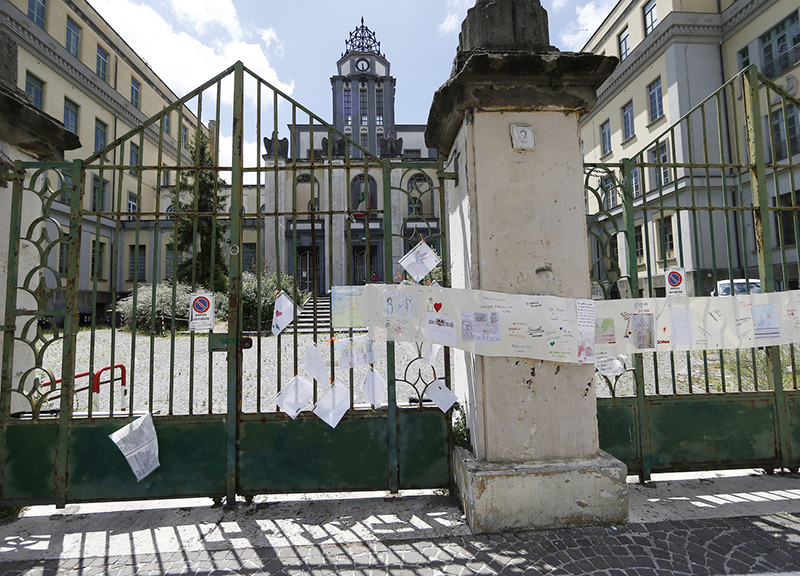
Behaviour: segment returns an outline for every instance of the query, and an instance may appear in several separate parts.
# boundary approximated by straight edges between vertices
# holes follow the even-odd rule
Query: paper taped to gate
[[[151,413],[147,413],[139,418],[108,436],[115,443],[127,460],[138,482],[146,477],[160,466],[159,459],[157,438]]]

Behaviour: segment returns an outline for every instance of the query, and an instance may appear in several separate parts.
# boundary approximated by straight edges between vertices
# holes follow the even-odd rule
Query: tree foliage
[[[191,157],[198,162],[194,168],[183,171],[176,187],[176,195],[177,201],[175,242],[179,250],[190,255],[177,268],[176,276],[179,282],[191,285],[202,285],[208,287],[214,292],[228,292],[228,263],[224,248],[228,224],[227,219],[219,219],[219,215],[225,213],[227,196],[221,192],[226,184],[218,175],[215,165],[209,146],[209,140],[200,133],[188,147]]]

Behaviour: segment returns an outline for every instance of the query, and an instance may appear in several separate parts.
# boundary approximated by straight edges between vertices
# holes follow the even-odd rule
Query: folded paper
[[[313,409],[313,413],[333,428],[335,429],[350,406],[350,397],[349,390],[337,382],[334,382],[331,387],[319,400]]]
[[[365,375],[364,380],[361,386],[361,390],[364,394],[372,406],[377,408],[382,406],[384,397],[386,396],[387,384],[380,374],[372,370],[368,370]]]
[[[138,482],[146,477],[160,466],[157,437],[151,413],[147,413],[139,418],[108,436],[118,447],[128,462]]]
[[[442,412],[446,412],[456,403],[457,399],[456,395],[446,387],[442,381],[436,380],[427,387],[426,392],[427,395],[436,405]]]
[[[280,393],[276,401],[279,408],[291,418],[295,419],[297,416],[313,397],[313,384],[309,381],[299,376],[295,376]]]
[[[301,367],[314,379],[321,383],[326,384],[330,381],[329,372],[321,353],[318,347],[312,343],[307,350],[301,362]]]

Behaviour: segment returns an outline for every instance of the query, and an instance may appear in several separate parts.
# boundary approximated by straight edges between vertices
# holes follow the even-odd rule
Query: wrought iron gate
[[[686,268],[690,296],[723,296],[727,292],[758,290],[768,291],[798,289],[800,178],[800,138],[798,127],[798,100],[750,67],[736,76],[632,157],[616,164],[586,165],[587,208],[594,292],[602,298],[664,297],[664,269],[674,265]],[[646,480],[652,472],[751,467],[796,469],[800,463],[800,402],[795,345],[747,350],[638,354],[629,359],[624,375],[598,377],[598,412],[601,447],[626,462],[630,470]]]
[[[439,378],[449,383],[449,351],[433,366],[424,363],[421,347],[384,344],[373,365],[387,376],[388,404],[370,408],[359,388],[365,369],[341,370],[334,361],[337,340],[363,335],[357,328],[333,329],[322,294],[357,277],[355,267],[364,266],[366,282],[402,279],[396,262],[410,243],[423,237],[447,259],[441,165],[428,162],[394,162],[376,157],[238,63],[84,161],[56,164],[17,164],[18,179],[14,180],[8,290],[6,294],[0,400],[0,505],[54,503],[206,495],[229,500],[258,493],[448,487],[450,480],[450,418],[423,400],[426,386]],[[300,371],[300,358],[314,341],[330,366],[330,378],[350,387],[350,409],[335,430],[306,411],[293,421],[275,408],[276,395]],[[153,412],[162,466],[139,484],[108,435],[140,413]],[[270,331],[275,293],[282,290],[314,314],[307,333],[292,328],[273,338]],[[219,322],[211,333],[189,332],[187,322],[189,294],[214,289]],[[352,192],[354,181],[372,182],[379,193],[364,206]],[[287,118],[291,139],[279,139],[280,119]],[[314,381],[314,402],[330,383]],[[426,197],[428,211],[410,210]],[[232,113],[225,114],[221,102],[232,103]],[[437,280],[448,283],[446,265]]]

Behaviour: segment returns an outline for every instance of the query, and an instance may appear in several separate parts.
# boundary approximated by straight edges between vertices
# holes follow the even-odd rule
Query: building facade
[[[797,3],[788,0],[620,0],[589,40],[583,50],[619,57],[620,65],[598,91],[598,106],[581,120],[581,136],[585,163],[619,164],[625,158],[638,158],[639,167],[630,171],[629,184],[637,217],[634,229],[637,271],[628,270],[625,235],[619,234],[607,247],[611,259],[620,261],[620,275],[638,275],[640,295],[664,295],[664,269],[675,265],[686,268],[691,296],[713,293],[716,279],[735,277],[758,277],[757,258],[744,254],[754,243],[752,218],[735,218],[735,224],[673,207],[693,205],[700,193],[709,205],[733,207],[753,202],[748,174],[725,177],[719,166],[747,163],[748,139],[741,82],[712,103],[703,101],[751,63],[789,95],[797,98],[797,80],[800,73],[800,29]],[[798,116],[795,104],[771,95],[760,111],[768,167],[772,171],[771,206],[794,201],[792,155],[800,153]],[[776,289],[793,289],[798,287],[796,242],[785,234],[791,228],[776,222],[781,217],[774,213],[770,244],[781,263],[775,270]],[[623,207],[619,189],[611,185],[611,174],[598,175],[600,194],[587,197],[587,210],[596,219],[621,220]],[[718,244],[733,247],[727,254],[719,254],[712,238],[728,234],[729,240]],[[699,167],[714,165],[701,175]],[[678,122],[691,113],[691,120]]]
[[[37,109],[63,122],[66,129],[78,135],[83,146],[65,153],[65,160],[87,159],[135,127],[177,101],[176,95],[94,9],[85,0],[0,0],[0,28],[17,44],[18,64],[17,87],[28,94]],[[151,247],[158,245],[145,223],[136,240],[132,231],[134,219],[149,220],[147,214],[168,208],[168,195],[158,193],[175,185],[176,172],[160,170],[160,180],[156,180],[154,171],[131,170],[92,171],[86,175],[83,209],[92,215],[83,220],[80,265],[80,311],[84,319],[102,312],[119,295],[131,291],[135,277],[141,282],[153,281]],[[174,111],[158,126],[148,130],[143,142],[130,144],[124,148],[124,158],[116,149],[103,160],[110,165],[176,165],[198,128],[203,130],[190,110]],[[70,205],[77,200],[71,192],[70,173],[64,172],[60,184],[65,190],[52,205],[52,217],[68,222]],[[161,242],[155,281],[170,276],[167,260],[168,242]],[[50,267],[65,277],[69,266],[65,252],[51,254]],[[57,292],[52,307],[64,306]]]

